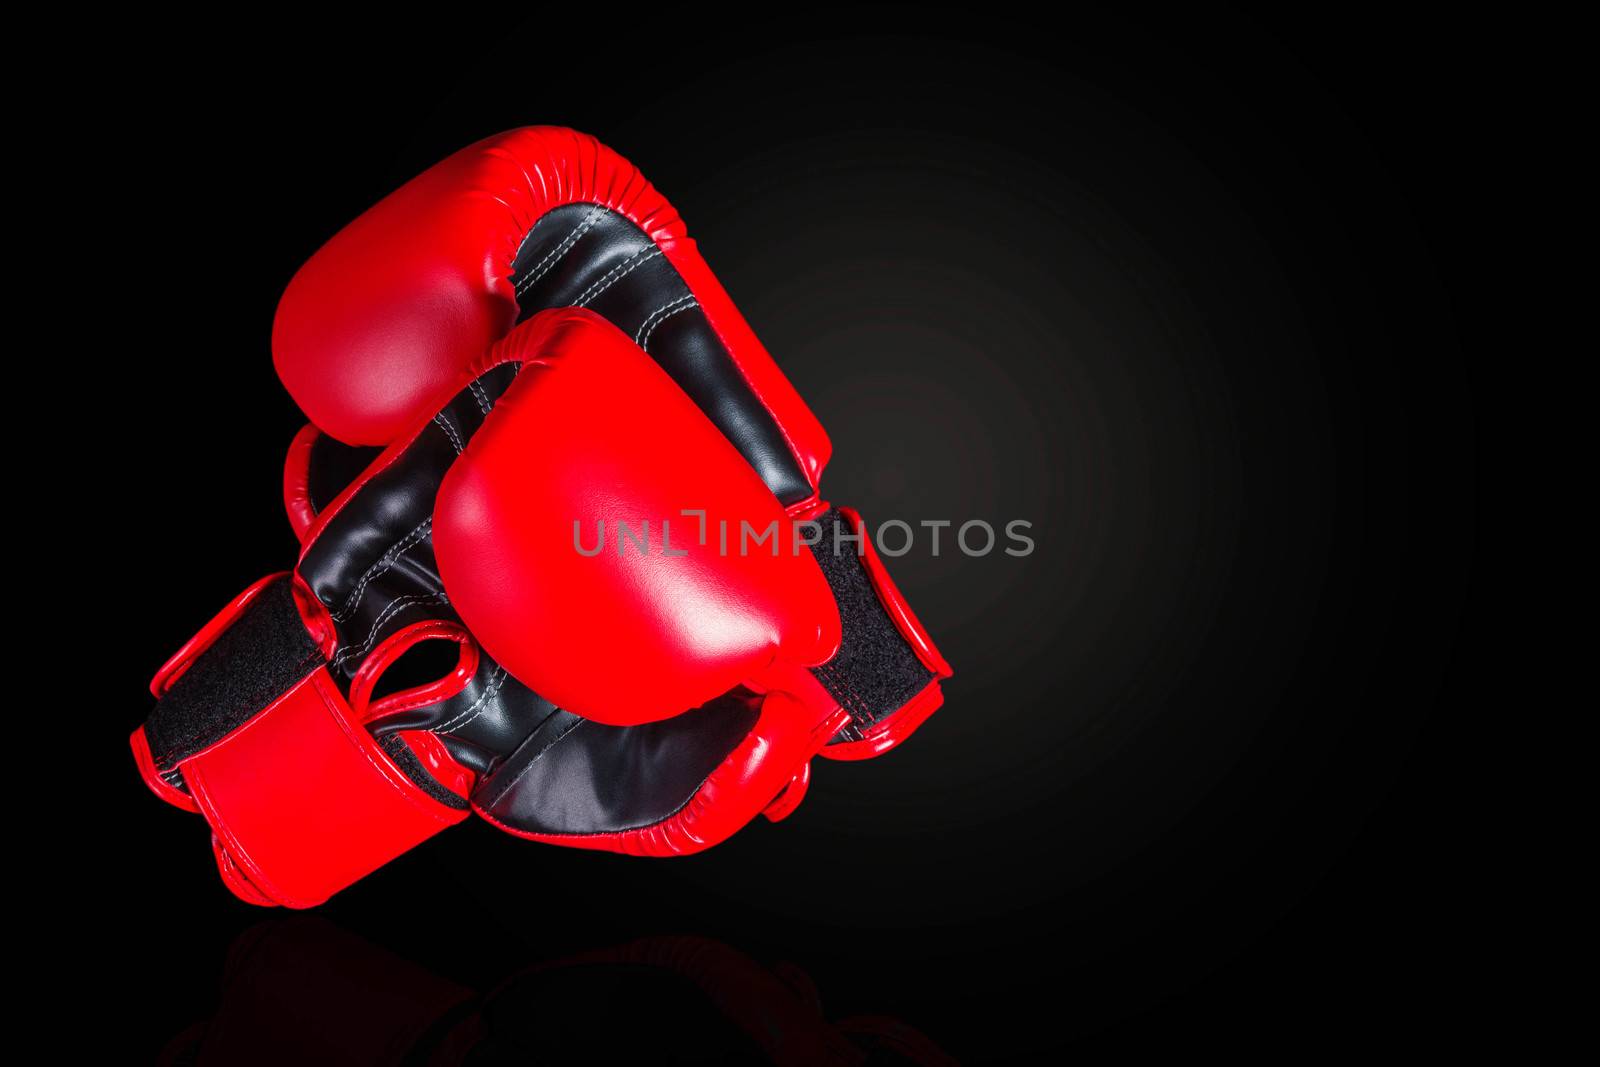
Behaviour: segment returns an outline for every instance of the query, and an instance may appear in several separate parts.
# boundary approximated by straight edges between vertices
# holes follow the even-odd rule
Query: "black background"
[[[1038,550],[1028,559],[913,550],[891,570],[955,669],[944,709],[903,749],[867,765],[820,762],[800,812],[690,860],[645,861],[536,846],[467,824],[394,863],[322,909],[335,922],[436,972],[481,989],[527,963],[654,933],[694,932],[810,972],[830,1013],[872,1012],[907,1020],[964,1061],[1029,1056],[1054,1045],[1121,1055],[1198,1049],[1263,1053],[1434,1046],[1459,1020],[1474,940],[1463,905],[1454,707],[1464,703],[1476,515],[1475,376],[1455,324],[1472,191],[1459,181],[1478,93],[1457,41],[1424,20],[1275,23],[1238,14],[1067,14],[1050,30],[979,13],[809,12],[760,26],[593,9],[391,33],[324,23],[214,28],[230,48],[140,48],[119,88],[97,100],[91,168],[117,177],[112,290],[138,341],[105,359],[103,384],[122,421],[104,490],[135,519],[121,544],[158,593],[118,635],[92,742],[111,768],[92,803],[117,824],[93,861],[117,887],[95,910],[91,986],[121,1052],[137,1060],[216,1008],[224,952],[238,932],[270,915],[235,902],[216,880],[202,824],[145,795],[122,746],[147,709],[146,679],[228,596],[294,557],[278,494],[282,449],[300,422],[269,364],[270,315],[290,274],[328,236],[394,186],[471,140],[524,123],[564,124],[591,132],[635,162],[681,211],[708,261],[833,436],[827,494],[870,518],[1031,520]]]

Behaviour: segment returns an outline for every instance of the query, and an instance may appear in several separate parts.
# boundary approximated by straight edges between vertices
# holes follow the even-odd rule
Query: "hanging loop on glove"
[[[450,620],[432,619],[406,626],[382,642],[364,661],[352,680],[350,691],[350,705],[357,721],[369,724],[395,714],[446,701],[460,694],[472,681],[478,669],[480,656],[477,644],[465,628]],[[372,703],[371,697],[377,682],[391,666],[418,645],[431,640],[452,641],[460,645],[460,653],[454,670],[439,679],[392,694]]]

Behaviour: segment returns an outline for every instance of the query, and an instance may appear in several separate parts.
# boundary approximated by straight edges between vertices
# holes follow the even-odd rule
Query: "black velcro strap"
[[[308,633],[293,600],[291,580],[286,577],[265,587],[172,685],[146,721],[145,731],[156,767],[162,774],[223,738],[270,705],[326,662]]]
[[[858,555],[858,542],[840,543],[839,533],[850,529],[850,523],[840,512],[831,509],[817,520],[824,531],[820,542],[810,547],[836,598],[843,634],[838,655],[812,671],[824,687],[852,717],[852,721],[836,733],[830,744],[860,740],[864,731],[901,708],[935,678],[935,673],[923,664],[884,609]]]
[[[468,801],[450,790],[437,780],[417,756],[396,733],[379,738],[379,744],[410,780],[433,799],[446,806],[460,810],[468,810]]]

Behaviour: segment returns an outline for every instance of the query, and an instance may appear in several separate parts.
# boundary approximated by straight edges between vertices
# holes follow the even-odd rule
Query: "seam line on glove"
[[[520,298],[535,283],[551,270],[607,210],[604,205],[597,205],[563,241],[532,269],[531,273],[515,284],[513,293]],[[516,258],[520,254],[544,215],[528,229],[513,255],[512,266],[514,271]]]
[[[489,699],[496,694],[505,680],[507,673],[506,668],[497,665],[485,687],[484,691],[473,704],[448,722],[433,728],[431,732],[438,734],[454,728],[463,727],[475,719]]]
[[[492,810],[528,772],[535,763],[572,732],[589,721],[577,716],[571,723],[534,754],[502,788],[498,790],[495,796],[485,807]]]
[[[397,613],[412,605],[435,604],[443,606],[449,603],[444,593],[424,594],[402,595],[390,601],[380,612],[374,622],[366,638],[360,645],[348,646],[340,651],[330,663],[332,667],[340,666],[353,656],[366,655],[377,636],[379,629]]]
[[[635,340],[639,347],[647,352],[649,341],[656,329],[664,322],[683,311],[699,306],[692,293],[657,309],[641,328],[642,340],[637,334]]]
[[[623,277],[644,263],[661,255],[661,249],[652,245],[615,267],[599,280],[589,286],[572,305],[578,307],[585,307]]]
[[[398,556],[427,536],[431,528],[432,516],[422,522],[388,550],[384,554],[363,576],[338,612],[332,613],[331,617],[337,622],[346,621],[371,581],[385,573],[393,566]]]

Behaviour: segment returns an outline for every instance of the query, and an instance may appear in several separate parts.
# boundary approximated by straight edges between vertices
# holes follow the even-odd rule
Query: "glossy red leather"
[[[598,203],[624,216],[649,235],[696,295],[698,303],[757,395],[781,425],[791,448],[814,482],[828,459],[830,444],[820,424],[760,343],[704,261],[677,213],[632,164],[590,136],[559,127],[528,127],[490,137],[451,156],[410,181],[357,218],[318,251],[293,277],[278,307],[273,333],[274,362],[288,390],[316,425],[348,444],[388,444],[417,413],[438,408],[464,368],[511,328],[516,316],[515,294],[508,280],[519,242],[542,215],[568,203]]]
[[[545,312],[518,329],[490,357],[521,359],[525,367],[446,477],[437,498],[433,534],[440,574],[462,619],[489,654],[537,692],[575,713],[616,726],[651,721],[692,709],[744,682],[759,679],[781,655],[786,662],[813,666],[833,656],[840,641],[839,618],[829,585],[808,551],[792,552],[791,520],[748,463],[660,367],[623,332],[590,311],[566,309]],[[741,523],[777,529],[782,551],[738,551]],[[621,524],[652,531],[648,549],[621,541]],[[592,546],[603,522],[607,546],[593,556],[580,553],[575,537]],[[681,516],[684,509],[704,509],[710,534],[700,545],[697,518]],[[731,550],[721,552],[718,523],[729,522]],[[670,525],[672,555],[662,541],[663,519]]]
[[[370,724],[386,717],[447,700],[461,692],[471,681],[479,665],[478,647],[465,629],[448,620],[434,619],[409,625],[392,634],[369,653],[352,679],[349,700],[356,721]],[[452,671],[440,678],[371,702],[371,694],[385,671],[419,643],[433,640],[450,640],[460,646],[458,660]]]
[[[166,782],[158,772],[144,727],[140,726],[129,738],[139,775],[153,793],[168,803],[183,810],[198,813],[200,809],[191,796]]]
[[[435,538],[451,598],[491,654],[544,695],[599,722],[631,724],[682,713],[741,684],[765,693],[758,725],[681,810],[656,826],[610,834],[528,837],[653,856],[693,852],[726,838],[761,812],[782,819],[804,796],[811,754],[858,759],[893,747],[939,705],[938,682],[851,744],[824,746],[849,718],[805,667],[828,661],[839,645],[839,620],[827,582],[809,554],[725,553],[697,542],[686,507],[758,529],[776,520],[785,546],[790,522],[822,505],[815,494],[784,512],[750,466],[671,380],[623,334],[587,311],[549,312],[513,331],[517,301],[508,280],[520,240],[545,212],[572,203],[603,204],[643,229],[677,271],[814,486],[830,452],[828,438],[704,263],[675,211],[629,163],[591,138],[555,127],[500,134],[457,153],[387,197],[324,246],[293,279],[274,320],[274,360],[286,385],[316,426],[351,444],[391,444],[380,470],[477,365],[533,357],[440,493]],[[353,709],[321,670],[224,740],[180,765],[192,797],[158,777],[141,731],[133,740],[142,775],[162,798],[206,814],[223,878],[243,900],[311,905],[464,815],[415,789],[362,724],[460,689],[472,671],[464,664],[446,680],[363,707],[379,664],[352,689]],[[307,476],[317,430],[309,426],[294,440],[284,471],[284,499],[296,535],[309,542],[372,472],[315,515]],[[573,519],[607,522],[650,520],[656,553],[584,557],[573,548]],[[950,672],[869,547],[864,566],[889,616],[924,664],[943,677]],[[465,795],[474,780],[431,732],[411,731],[399,737],[445,787]],[[155,688],[170,683],[249,600],[249,590],[164,668]],[[326,609],[297,584],[301,612],[315,640],[329,653],[334,632]],[[675,557],[658,551],[663,518],[673,520]],[[296,772],[264,777],[260,768],[277,765]]]
[[[228,853],[217,835],[213,832],[211,839],[213,855],[221,878],[227,888],[243,901],[257,906],[268,907],[276,906],[278,902],[265,894],[253,884]]]
[[[301,428],[293,439],[286,455],[283,479],[283,494],[286,513],[297,540],[304,542],[306,534],[316,519],[316,510],[311,501],[310,488],[310,467],[313,447],[320,433],[314,425],[309,424]]]
[[[468,814],[437,802],[410,782],[360,723],[324,670],[318,670],[221,742],[179,765],[192,795],[215,835],[220,869],[231,888],[245,900],[256,896],[290,907],[311,907]]]
[[[809,788],[811,765],[809,759],[791,779],[784,789],[763,810],[762,814],[771,822],[779,822],[791,815],[798,807]]]
[[[894,713],[867,730],[859,740],[830,744],[820,753],[830,759],[851,761],[875,758],[891,750],[915,732],[943,704],[943,695],[937,678]]]

